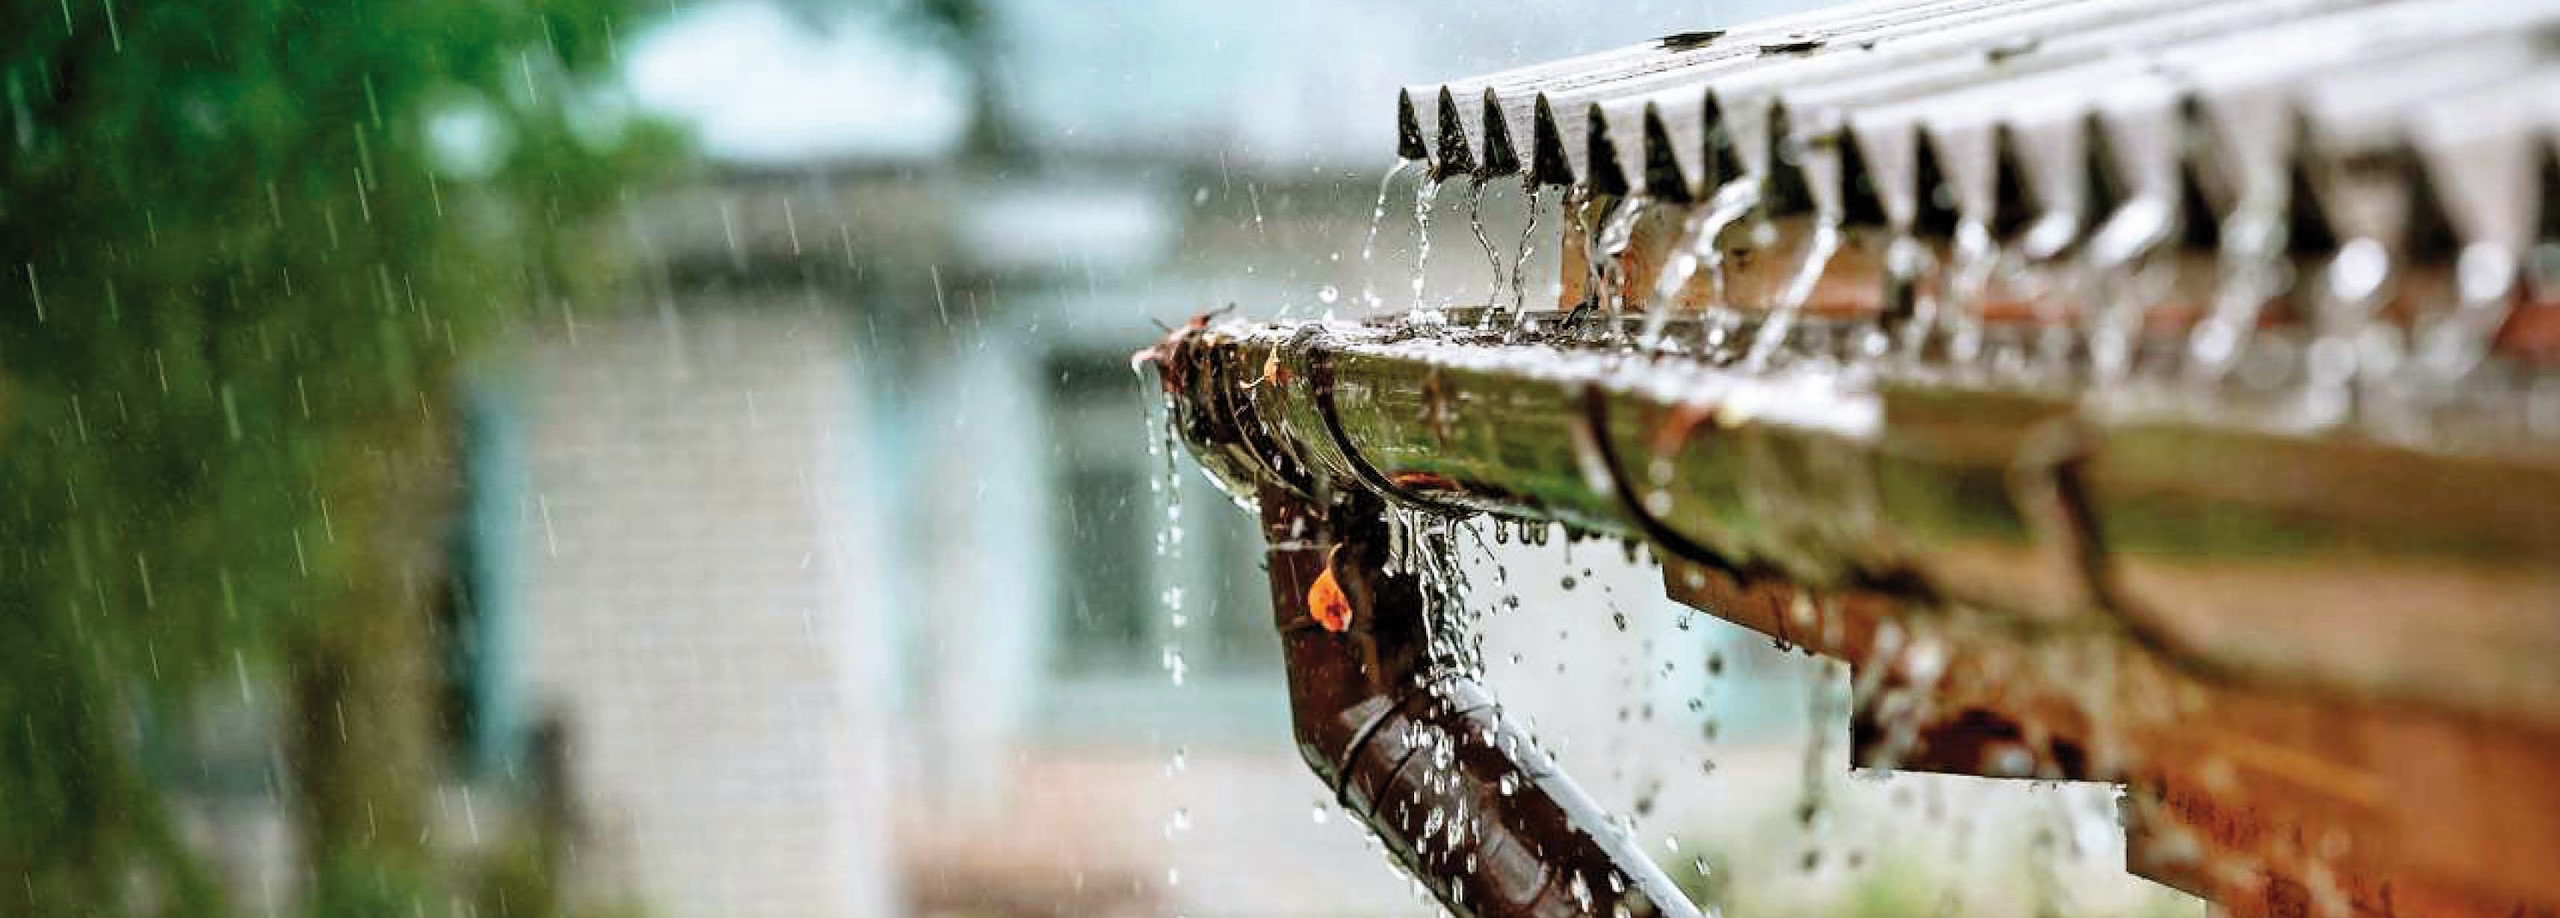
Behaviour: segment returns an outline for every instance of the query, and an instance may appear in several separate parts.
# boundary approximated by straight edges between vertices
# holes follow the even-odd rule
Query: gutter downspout
[[[1258,486],[1275,620],[1282,637],[1296,741],[1302,756],[1349,812],[1375,832],[1395,858],[1456,915],[1489,918],[1520,916],[1698,916],[1698,912],[1667,875],[1500,710],[1486,690],[1463,672],[1431,660],[1429,597],[1416,576],[1389,568],[1390,523],[1375,497],[1351,488],[1338,491],[1328,507],[1266,481]],[[1310,613],[1309,594],[1329,566],[1353,613],[1344,631],[1330,631]]]

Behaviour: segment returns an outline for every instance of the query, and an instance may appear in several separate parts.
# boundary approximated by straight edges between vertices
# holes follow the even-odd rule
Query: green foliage
[[[310,646],[336,665],[359,666],[417,633],[380,623],[415,613],[434,563],[401,546],[431,541],[437,484],[445,478],[449,375],[491,331],[560,311],[599,257],[585,230],[641,171],[672,160],[673,138],[649,123],[615,124],[597,88],[639,6],[634,0],[249,0],[157,4],[38,0],[0,6],[0,914],[220,910],[137,759],[141,735],[181,723],[197,690],[288,670]],[[349,852],[322,852],[323,874],[348,870]],[[475,123],[490,144],[448,142]]]

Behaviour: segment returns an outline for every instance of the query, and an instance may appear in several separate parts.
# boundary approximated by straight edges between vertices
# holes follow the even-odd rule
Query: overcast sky
[[[1793,0],[1735,0],[1677,3],[1652,0],[1570,6],[1523,0],[1391,5],[1353,0],[1250,3],[1222,0],[994,0],[1001,100],[1029,142],[1056,152],[1157,154],[1248,168],[1376,167],[1392,157],[1392,104],[1397,87],[1633,43],[1671,32],[1709,28],[1822,4]],[[709,0],[681,11],[634,41],[626,58],[630,90],[642,106],[695,124],[710,156],[728,161],[773,164],[810,160],[923,160],[945,153],[958,142],[968,120],[969,75],[940,51],[897,32],[861,3],[813,15],[804,1],[787,12],[769,0]]]

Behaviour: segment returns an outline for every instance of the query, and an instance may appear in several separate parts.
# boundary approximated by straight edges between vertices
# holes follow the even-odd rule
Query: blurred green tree
[[[165,4],[64,0],[0,5],[0,610],[0,914],[223,914],[220,891],[172,823],[146,738],[180,735],[205,691],[273,694],[286,725],[281,780],[301,834],[310,884],[301,898],[321,914],[407,914],[460,897],[428,841],[424,806],[437,773],[432,610],[443,578],[438,531],[454,490],[452,377],[475,343],[507,325],[563,320],[607,257],[590,230],[636,179],[677,161],[671,131],[621,115],[608,86],[616,39],[644,16],[639,0],[258,0]]]

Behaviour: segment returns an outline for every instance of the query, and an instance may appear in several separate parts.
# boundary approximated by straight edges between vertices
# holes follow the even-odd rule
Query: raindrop
[[[1414,207],[1415,227],[1415,250],[1411,287],[1414,297],[1414,308],[1419,310],[1425,307],[1426,276],[1430,247],[1429,229],[1432,206],[1442,182],[1426,177],[1417,190]]]
[[[35,318],[39,324],[44,323],[47,318],[35,263],[29,261],[25,265]]]
[[[928,265],[940,324],[947,327],[951,324],[944,287],[938,264]],[[724,221],[730,219],[728,211],[723,210]],[[733,235],[730,243],[735,250],[736,243]]]
[[[1337,302],[1340,296],[1340,291],[1335,285],[1326,284],[1319,287],[1316,293],[1316,297],[1321,303],[1329,305]]]

